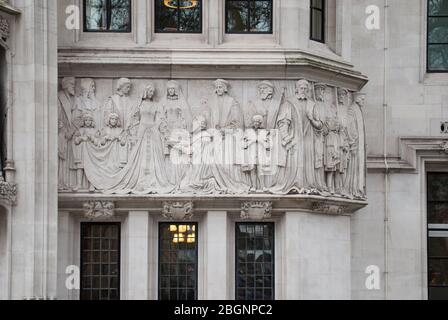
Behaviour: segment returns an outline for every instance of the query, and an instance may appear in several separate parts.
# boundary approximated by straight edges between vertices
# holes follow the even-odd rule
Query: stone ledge
[[[400,153],[398,157],[387,157],[387,167],[383,156],[369,156],[367,166],[368,171],[373,172],[385,172],[386,170],[390,172],[406,172],[417,173],[419,168],[418,165],[418,159],[421,154],[427,157],[435,157],[440,158],[440,156],[447,156],[448,160],[448,138],[440,137],[418,137],[400,137]]]
[[[219,195],[215,196],[197,195],[148,195],[144,196],[134,195],[115,195],[85,194],[59,194],[59,211],[69,211],[74,213],[83,212],[83,204],[87,201],[112,201],[115,205],[115,213],[139,210],[144,210],[154,213],[161,214],[164,206],[168,202],[194,202],[194,213],[203,213],[216,210],[237,213],[241,212],[242,204],[246,202],[272,202],[272,216],[286,212],[301,212],[305,211],[319,214],[336,215],[351,215],[357,211],[368,205],[367,201],[352,200],[335,197],[329,197],[301,195],[289,195],[285,196],[265,195]]]
[[[201,51],[180,49],[176,50],[148,49],[137,50],[73,49],[60,49],[58,58],[60,76],[92,77],[115,77],[146,78],[150,75],[155,78],[167,78],[174,79],[178,78],[201,79],[225,78],[234,79],[259,79],[263,78],[284,80],[289,79],[307,78],[311,80],[349,89],[357,92],[367,83],[368,79],[358,71],[354,70],[352,65],[341,60],[319,57],[309,53],[300,51],[275,50],[259,51],[243,49],[239,50],[223,50],[205,49]]]
[[[13,15],[17,15],[21,14],[21,11],[19,10],[7,3],[7,1],[2,1],[0,0],[0,12],[8,13],[9,14]]]

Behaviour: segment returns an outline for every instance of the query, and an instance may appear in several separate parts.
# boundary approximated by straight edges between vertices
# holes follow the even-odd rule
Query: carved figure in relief
[[[136,135],[134,123],[136,120],[132,116],[132,111],[135,107],[136,102],[130,97],[130,93],[132,88],[132,84],[130,80],[126,78],[120,78],[117,83],[116,91],[106,102],[104,107],[103,116],[103,120],[106,124],[110,113],[115,113],[119,115],[119,119],[122,126],[125,131],[126,135],[128,155],[135,143],[135,135]],[[127,163],[128,159],[123,159],[121,166],[124,167]]]
[[[113,149],[115,149],[111,156],[115,158],[115,162],[119,163],[119,167],[123,167],[122,165],[126,160],[127,153],[126,146],[126,136],[119,119],[119,115],[115,113],[111,113],[105,127],[102,131],[101,146],[105,146],[109,143],[114,145]]]
[[[156,193],[168,193],[173,190],[174,184],[169,180],[174,169],[172,164],[169,159],[170,153],[169,134],[163,110],[156,102],[154,98],[156,91],[155,87],[153,83],[148,83],[145,88],[137,108],[136,112],[133,117],[138,120],[138,142],[134,152],[138,154],[137,156],[132,156],[132,158],[139,159],[138,176],[136,185],[133,189],[133,193],[141,194]]]
[[[347,196],[346,176],[349,163],[350,154],[350,150],[348,132],[348,119],[349,97],[349,90],[342,88],[337,88],[337,94],[338,112],[341,125],[340,136],[339,134],[340,143],[339,141],[340,149],[340,164],[338,169],[336,173],[336,182],[337,192],[343,196]]]
[[[313,112],[309,112],[307,115],[310,123],[313,129],[314,139],[313,143],[314,145],[314,161],[315,181],[318,191],[326,191],[327,187],[325,181],[325,165],[324,161],[325,149],[325,142],[324,133],[326,128],[324,123],[326,110],[328,108],[326,100],[326,85],[322,83],[318,83],[314,85],[315,99],[315,106]]]
[[[93,192],[95,190],[86,177],[84,171],[85,165],[84,167],[85,160],[84,162],[85,152],[82,144],[92,143],[95,147],[99,145],[100,134],[96,127],[94,116],[90,113],[84,113],[82,117],[82,121],[81,126],[76,134],[74,141],[76,146],[75,159],[75,164],[77,171],[77,184],[74,190],[79,190],[83,188],[83,185],[88,185],[89,191]]]
[[[192,151],[192,163],[186,176],[182,181],[179,190],[184,193],[217,194],[227,193],[227,189],[219,171],[218,167],[214,159],[214,140],[213,129],[208,129],[206,116],[200,115],[193,120]]]
[[[346,177],[347,181],[346,183],[350,196],[359,199],[364,199],[366,195],[365,186],[366,163],[365,142],[365,133],[362,109],[365,104],[365,94],[361,93],[355,93],[353,97],[354,102],[351,105],[348,111],[348,132],[350,151],[350,157],[347,175]]]
[[[270,167],[271,160],[270,155],[271,148],[270,133],[263,128],[264,118],[262,115],[254,115],[252,123],[252,129],[246,129],[244,137],[244,142],[243,146],[245,151],[245,159],[243,167],[242,165],[243,172],[245,172],[249,179],[251,188],[250,189],[251,192],[258,192],[256,191],[268,192],[268,190],[265,186],[264,176],[266,175],[265,169]]]
[[[322,110],[323,114],[322,120],[324,124],[323,128],[324,144],[324,167],[326,178],[326,186],[331,194],[335,194],[337,189],[337,181],[336,179],[339,175],[341,161],[340,138],[340,133],[342,128],[336,104],[326,100],[328,88],[325,84],[321,84],[318,90],[323,98],[323,104],[326,108]]]
[[[74,112],[74,119],[76,128],[80,128],[83,121],[83,114],[87,113],[91,114],[94,118],[97,129],[101,129],[101,124],[102,124],[99,104],[96,99],[96,85],[94,80],[89,78],[85,78],[80,80],[80,95],[75,99]]]
[[[317,111],[316,105],[310,97],[311,89],[311,85],[306,79],[300,79],[295,86],[295,96],[292,100],[293,105],[294,103],[296,113],[302,116],[303,132],[303,154],[299,156],[299,163],[303,163],[303,183],[300,185],[305,188],[307,193],[319,193],[319,191],[323,189],[322,181],[319,181],[316,176],[319,170],[316,169],[315,150],[315,144],[316,136],[318,139],[323,127],[323,124]],[[300,183],[296,186],[299,187]]]
[[[167,128],[169,132],[169,137],[167,140],[170,153],[170,161],[172,165],[169,174],[170,180],[174,185],[179,186],[182,180],[187,172],[190,161],[190,157],[191,153],[190,148],[190,136],[192,125],[192,120],[191,109],[184,95],[178,82],[174,81],[168,81],[166,88],[166,94],[162,106],[163,117],[167,124]]]
[[[69,190],[76,182],[76,174],[74,170],[73,137],[75,132],[75,128],[72,123],[73,119],[72,113],[74,108],[75,88],[75,78],[72,77],[62,78],[62,89],[58,94],[58,172],[58,186],[60,191]]]

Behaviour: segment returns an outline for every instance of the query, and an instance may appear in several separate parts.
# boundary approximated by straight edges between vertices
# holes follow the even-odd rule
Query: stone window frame
[[[283,0],[272,0],[272,30],[268,33],[255,32],[251,33],[250,32],[238,33],[226,33],[226,0],[217,0],[215,6],[218,6],[218,33],[217,44],[223,46],[228,46],[241,48],[243,49],[247,47],[257,47],[261,46],[265,48],[268,47],[278,47],[280,44],[280,27],[282,3]]]
[[[228,25],[228,17],[227,13],[228,7],[228,1],[237,1],[235,0],[225,0],[224,3],[224,32],[227,34],[242,34],[246,35],[263,34],[272,34],[274,29],[274,11],[275,9],[274,4],[275,0],[265,0],[267,1],[271,4],[270,25],[270,30],[268,31],[247,31],[233,32],[229,32],[227,27]],[[256,0],[245,0],[248,4],[255,1]],[[250,25],[250,6],[249,8],[249,12],[248,19]]]
[[[249,222],[258,223],[270,223],[274,225],[273,232],[274,230],[274,300],[283,300],[285,294],[283,280],[285,276],[285,263],[284,259],[285,253],[285,240],[282,234],[284,234],[284,215],[281,213],[274,215],[268,219],[261,220],[263,221],[242,219],[239,214],[228,212],[227,219],[228,226],[227,235],[227,261],[229,278],[228,291],[228,297],[231,301],[236,299],[236,225],[239,223],[245,223]]]
[[[438,69],[434,70],[430,69],[429,62],[429,46],[432,45],[447,45],[448,47],[448,42],[442,43],[429,43],[429,22],[430,18],[436,18],[434,17],[443,18],[447,18],[448,20],[448,14],[439,16],[430,16],[429,13],[429,2],[432,0],[426,0],[426,6],[424,12],[424,16],[426,20],[425,22],[426,28],[424,35],[425,37],[425,48],[426,52],[425,57],[425,65],[426,73],[448,73],[448,68],[444,69]]]
[[[205,13],[203,9],[206,1],[202,0],[198,0],[200,1],[200,31],[180,31],[179,28],[179,24],[178,26],[178,30],[176,31],[157,31],[156,24],[157,26],[157,18],[156,14],[157,10],[156,9],[156,4],[154,0],[152,3],[152,8],[153,12],[151,21],[153,30],[154,30],[154,33],[159,34],[181,34],[185,35],[190,34],[201,34],[205,31],[203,30],[204,26],[204,15]],[[179,13],[177,13],[178,17],[179,19]]]
[[[196,46],[207,44],[208,40],[211,6],[210,1],[206,1],[202,0],[201,11],[201,32],[156,32],[156,19],[155,0],[148,0],[146,3],[146,31],[145,29],[146,37],[145,45],[156,48],[161,47],[166,47],[166,45],[175,42],[178,47],[198,47]],[[138,32],[142,32],[140,29]]]
[[[161,278],[162,276],[160,268],[161,264],[160,259],[162,251],[161,236],[161,231],[162,225],[170,225],[170,224],[178,226],[181,225],[185,225],[194,226],[194,231],[196,235],[195,240],[196,240],[195,245],[195,252],[196,256],[195,263],[196,269],[195,275],[196,279],[195,288],[195,297],[192,301],[198,301],[199,283],[199,244],[200,239],[198,235],[199,229],[197,222],[184,221],[180,221],[174,220],[176,221],[160,221],[157,223],[158,229],[157,237],[158,239],[158,249],[157,253],[158,258],[157,269],[157,298],[159,301],[163,300],[161,294],[162,287],[161,286]],[[173,289],[170,284],[170,289]],[[179,286],[176,287],[179,289]],[[175,264],[179,264],[178,262]]]
[[[241,289],[238,285],[238,273],[237,275],[238,263],[237,258],[239,249],[238,244],[236,240],[238,227],[242,225],[265,226],[271,226],[272,236],[273,237],[268,240],[272,240],[272,247],[271,251],[273,256],[271,257],[272,271],[270,275],[273,279],[271,290],[272,290],[272,296],[274,300],[276,296],[276,263],[276,222],[260,221],[246,221],[244,222],[237,222],[233,224],[235,231],[235,240],[234,238],[235,244],[234,248],[235,250],[235,270],[234,274],[235,280],[235,296],[237,296],[237,290]],[[258,300],[255,297],[254,301]],[[264,287],[265,290],[268,287]],[[252,288],[255,289],[255,286]],[[263,275],[266,276],[266,274]]]
[[[104,30],[93,30],[95,29],[89,30],[87,27],[87,10],[86,1],[88,0],[83,0],[82,3],[82,26],[83,32],[90,33],[131,33],[133,28],[133,9],[134,5],[132,0],[129,0],[129,25],[127,29],[125,30],[112,30],[108,29]],[[106,11],[108,10],[112,10],[111,5],[111,0],[106,0]],[[110,14],[108,11],[107,13],[108,19]],[[112,21],[108,21],[110,25],[110,23]]]
[[[322,9],[321,9],[317,7],[313,6],[313,0],[310,0],[310,40],[322,43],[326,43],[327,35],[327,14],[328,9],[327,4],[328,2],[324,0],[320,0],[322,5]],[[321,39],[313,38],[313,13],[314,9],[321,12]]]
[[[448,224],[429,224],[429,205],[431,201],[429,199],[429,192],[428,183],[430,174],[437,174],[448,175],[448,172],[444,169],[443,165],[431,165],[426,168],[425,176],[426,188],[426,198],[425,200],[426,212],[425,216],[427,220],[425,225],[426,229],[426,246],[427,250],[425,255],[426,259],[427,276],[426,278],[427,284],[426,288],[427,290],[427,294],[428,300],[430,297],[430,288],[439,287],[441,286],[431,286],[429,281],[430,277],[429,272],[429,260],[432,259],[444,260],[448,261],[448,258],[433,257],[431,258],[429,254],[429,243],[430,239],[434,237],[439,238],[444,238],[448,239]],[[440,235],[441,233],[446,234],[446,237],[435,236],[431,236],[431,233]],[[442,287],[445,287],[448,291],[448,285]]]

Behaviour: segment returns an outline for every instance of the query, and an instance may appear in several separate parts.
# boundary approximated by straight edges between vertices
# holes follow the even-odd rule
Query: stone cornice
[[[400,137],[400,147],[399,151],[400,153],[398,157],[387,157],[387,166],[383,156],[368,156],[368,170],[372,172],[378,171],[380,172],[389,171],[398,172],[402,171],[407,172],[414,172],[418,171],[418,160],[419,156],[424,156],[429,158],[434,157],[438,158],[443,157],[448,157],[448,138],[440,137]]]
[[[272,204],[272,216],[286,212],[308,211],[313,213],[335,215],[351,215],[368,204],[366,201],[351,200],[337,197],[329,197],[302,195],[275,196],[271,195],[249,195],[245,196],[231,195],[207,196],[171,195],[148,195],[144,196],[132,195],[119,195],[115,196],[95,194],[83,194],[61,193],[59,196],[59,209],[64,211],[77,212],[83,212],[82,204],[89,201],[112,201],[115,205],[115,212],[125,212],[139,210],[145,210],[156,214],[160,214],[166,211],[167,205],[174,203],[192,203],[189,207],[194,208],[194,214],[217,210],[240,214],[245,203],[267,203]]]
[[[315,81],[322,81],[330,85],[341,86],[358,91],[368,82],[367,78],[359,72],[353,69],[353,65],[335,57],[320,56],[304,51],[276,49],[261,50],[249,49],[212,49],[206,48],[196,49],[181,49],[131,48],[127,50],[121,49],[69,49],[59,48],[59,66],[60,76],[97,77],[115,77],[119,76],[135,78],[151,76],[161,78],[210,78],[223,77],[231,79],[258,79],[262,78],[277,79],[295,79],[302,77]]]

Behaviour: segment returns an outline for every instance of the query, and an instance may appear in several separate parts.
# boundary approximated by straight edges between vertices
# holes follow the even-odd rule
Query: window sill
[[[430,86],[435,85],[448,85],[448,71],[444,72],[427,72],[425,71],[423,78],[423,84],[426,85]]]

